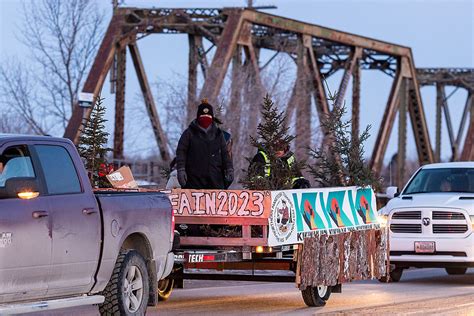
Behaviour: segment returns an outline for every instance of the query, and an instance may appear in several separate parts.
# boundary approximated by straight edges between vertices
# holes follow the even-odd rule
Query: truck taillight
[[[173,241],[174,237],[175,223],[175,218],[174,214],[172,214],[172,218],[171,229],[170,241]]]

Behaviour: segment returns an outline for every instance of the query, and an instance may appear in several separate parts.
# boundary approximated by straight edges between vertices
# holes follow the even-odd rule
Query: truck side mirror
[[[6,195],[11,198],[16,198],[27,199],[36,198],[39,194],[39,188],[38,183],[36,179],[31,177],[14,177],[6,180],[5,187]]]
[[[398,188],[394,186],[389,186],[391,187],[387,187],[386,191],[386,195],[388,199],[391,199],[398,196],[399,195],[398,190]]]

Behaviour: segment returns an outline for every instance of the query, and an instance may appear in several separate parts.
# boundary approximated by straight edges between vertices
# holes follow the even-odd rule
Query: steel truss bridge
[[[447,126],[451,148],[451,160],[474,160],[474,69],[416,69],[411,48],[262,12],[249,8],[149,9],[127,8],[116,8],[82,91],[91,94],[96,98],[99,94],[110,70],[116,97],[115,106],[114,158],[123,158],[126,52],[128,47],[144,98],[156,141],[164,161],[171,159],[167,147],[167,137],[163,130],[137,44],[138,39],[157,33],[187,34],[189,45],[188,86],[188,118],[194,115],[197,102],[200,98],[208,98],[211,104],[215,104],[222,87],[225,76],[231,64],[231,101],[228,111],[235,112],[241,107],[240,95],[250,88],[256,91],[259,97],[266,93],[261,77],[261,70],[279,53],[290,54],[297,66],[296,79],[287,109],[289,114],[296,113],[296,148],[310,147],[311,135],[311,108],[314,103],[320,121],[331,111],[323,81],[339,70],[343,71],[335,104],[341,105],[352,79],[352,95],[351,110],[353,135],[358,135],[360,118],[360,70],[378,70],[394,78],[385,108],[373,109],[383,115],[370,161],[372,167],[377,173],[381,172],[387,147],[396,116],[398,115],[398,142],[397,165],[399,175],[403,175],[406,157],[407,121],[411,122],[419,163],[424,164],[439,161],[441,156],[441,131],[443,116]],[[468,94],[458,131],[454,131],[445,91],[446,85],[468,90]],[[425,112],[433,109],[432,105],[423,107],[420,91],[422,85],[435,85],[437,90],[436,115],[436,129],[433,136],[428,131]],[[64,135],[76,142],[80,134],[82,119],[90,115],[91,109],[76,106]],[[275,55],[265,63],[260,60],[260,52],[262,48],[274,51]],[[243,68],[246,72],[248,85],[234,84]],[[198,90],[198,70],[202,73],[204,80],[202,87]],[[204,38],[212,43],[212,48],[205,49],[203,43]],[[212,60],[208,61],[209,51],[213,48],[214,52]],[[238,128],[238,122],[232,122],[231,130]],[[255,107],[261,102],[261,98],[254,98]],[[431,145],[430,136],[435,138],[435,149]],[[330,140],[326,132],[322,130],[322,135]],[[256,120],[250,124],[256,126]]]

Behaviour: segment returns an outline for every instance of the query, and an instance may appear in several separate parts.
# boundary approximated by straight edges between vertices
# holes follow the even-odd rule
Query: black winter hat
[[[198,107],[197,116],[197,118],[202,115],[210,115],[214,118],[213,107],[208,103],[207,99],[203,99]]]

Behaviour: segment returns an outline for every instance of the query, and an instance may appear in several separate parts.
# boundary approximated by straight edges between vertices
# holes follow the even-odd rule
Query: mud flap
[[[338,284],[334,286],[332,288],[332,293],[342,293],[342,284]]]
[[[148,306],[156,306],[158,303],[158,282],[157,277],[156,264],[155,260],[146,260],[148,273],[150,279],[149,290],[149,295]]]

